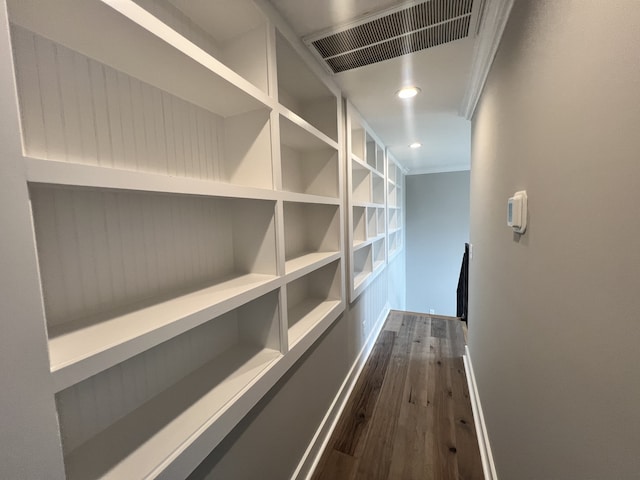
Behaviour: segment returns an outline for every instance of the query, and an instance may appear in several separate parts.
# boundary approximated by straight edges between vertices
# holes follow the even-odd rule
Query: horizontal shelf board
[[[277,104],[277,108],[280,115],[312,134],[324,143],[335,150],[339,150],[339,146],[337,142],[315,127],[302,117],[300,116],[281,104]]]
[[[296,192],[284,191],[280,191],[280,197],[285,201],[300,203],[313,203],[317,204],[340,205],[342,200],[340,198],[306,194]]]
[[[339,307],[341,304],[340,300],[307,299],[289,310],[288,317],[290,326],[288,332],[290,347],[294,345],[326,317],[335,308]]]
[[[65,185],[124,190],[221,197],[272,200],[277,200],[277,193],[272,190],[240,186],[223,182],[218,182],[182,177],[171,176],[80,164],[24,157],[27,170],[27,181],[34,183]]]
[[[355,251],[359,250],[370,245],[373,242],[370,240],[363,240],[365,241],[360,241],[356,244],[354,241],[353,250]]]
[[[380,179],[384,180],[384,174],[378,170],[372,168],[372,173],[373,173],[381,178]]]
[[[350,158],[356,162],[357,162],[357,164],[363,168],[370,169],[371,167],[366,164],[362,159],[361,157],[353,153],[351,153],[350,156]]]
[[[356,169],[368,170],[371,171],[372,167],[365,163],[362,159],[357,156],[353,154],[351,154],[352,166]]]
[[[373,271],[375,272],[379,269],[384,266],[385,262],[384,260],[378,260],[373,263]]]
[[[366,271],[362,271],[364,272],[359,272],[354,275],[354,290],[358,289],[363,283],[371,274],[373,272]]]
[[[367,170],[374,174],[384,180],[384,174],[365,162],[354,154],[351,154],[352,166],[356,169]]]
[[[378,234],[374,237],[372,237],[368,240],[372,243],[374,243],[385,238],[385,236],[384,232],[379,234]]]
[[[341,254],[340,252],[311,252],[286,261],[285,264],[285,272],[287,276],[287,282],[304,275],[331,262],[340,258]]]
[[[353,302],[372,281],[383,271],[385,266],[384,262],[382,262],[382,267],[372,271],[356,273],[353,278],[353,289],[351,290],[350,301]]]
[[[357,201],[353,201],[352,203],[352,207],[361,207],[380,208],[384,208],[384,203],[365,202]]]
[[[70,479],[99,478],[144,478],[158,476],[169,462],[168,457],[174,458],[196,441],[203,432],[216,427],[216,423],[225,413],[225,408],[240,394],[246,395],[257,378],[282,356],[278,351],[256,347],[238,346],[216,358],[118,421],[69,454],[66,459],[67,475]]]
[[[401,226],[396,228],[389,228],[388,232],[389,234],[393,234],[397,232],[402,230]]]
[[[353,246],[353,250],[355,251],[360,249],[377,242],[385,238],[385,234],[383,233],[384,234],[379,234],[366,240],[362,240],[357,242],[359,243],[354,242]]]
[[[82,1],[47,2],[43,1],[23,2],[12,2],[12,22],[96,60],[222,116],[226,117],[266,107],[273,108],[273,102],[266,94],[206,52],[165,24],[131,0],[88,0]]]
[[[76,330],[59,334],[54,330],[50,332],[49,347],[50,359],[55,389],[59,391],[117,364],[129,358],[264,294],[281,285],[281,278],[272,275],[248,274],[222,281],[212,286],[98,322]]]
[[[297,119],[303,122],[295,121],[282,114],[280,125],[280,139],[281,143],[293,149],[301,151],[314,151],[330,149],[337,150],[337,143],[299,117]]]

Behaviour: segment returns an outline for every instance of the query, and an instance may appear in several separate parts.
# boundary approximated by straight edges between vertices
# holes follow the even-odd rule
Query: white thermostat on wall
[[[525,232],[527,224],[527,196],[526,191],[519,191],[514,194],[514,196],[508,199],[508,203],[507,222],[508,226],[512,227],[515,232],[521,234]]]

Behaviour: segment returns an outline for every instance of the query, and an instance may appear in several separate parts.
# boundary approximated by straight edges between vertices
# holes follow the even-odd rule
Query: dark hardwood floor
[[[463,363],[464,343],[462,322],[453,319],[405,312],[392,311],[389,316],[331,437],[312,478],[316,480],[412,480],[483,479],[483,472]]]

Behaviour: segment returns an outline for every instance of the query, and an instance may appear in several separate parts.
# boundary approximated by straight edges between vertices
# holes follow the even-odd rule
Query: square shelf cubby
[[[375,210],[377,210],[377,235],[384,235],[385,233],[385,210],[383,207],[379,207]]]
[[[384,176],[384,159],[385,161],[384,154],[384,150],[380,145],[376,144],[375,146],[376,154],[376,164],[375,169]]]
[[[367,239],[375,238],[378,234],[378,230],[377,221],[378,220],[377,213],[377,207],[367,207]]]
[[[340,252],[340,217],[338,205],[291,202],[284,202],[285,266],[285,272],[289,274],[312,265]]]
[[[380,176],[373,174],[372,177],[372,202],[380,205],[384,204],[385,198],[385,184],[384,179]]]
[[[351,182],[352,184],[352,201],[360,203],[367,203],[371,202],[371,174],[370,170],[361,165],[358,161],[352,160]]]
[[[368,132],[365,131],[365,151],[366,159],[365,157],[366,162],[372,169],[376,169],[376,143],[374,139],[370,136]]]
[[[367,240],[366,228],[366,207],[353,207],[353,235],[352,237],[354,246]]]
[[[301,338],[325,318],[334,309],[341,303],[341,276],[340,261],[337,260],[291,282],[287,286],[287,303],[289,334],[289,347],[293,346]]]
[[[356,290],[366,279],[373,271],[373,261],[371,243],[354,251],[353,256],[353,289]]]
[[[379,239],[373,243],[372,248],[373,269],[374,271],[381,267],[385,262],[386,249],[385,242],[386,238],[384,237]]]
[[[334,197],[339,197],[338,151],[327,143],[285,117],[281,115],[280,124],[282,185],[284,190],[306,194]]]
[[[350,152],[361,160],[365,162],[365,131],[361,124],[354,117],[350,117],[350,138],[351,142],[350,147]]]

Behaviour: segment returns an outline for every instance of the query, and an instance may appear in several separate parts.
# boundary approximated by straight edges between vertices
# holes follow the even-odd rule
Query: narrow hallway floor
[[[451,318],[405,312],[391,311],[359,378],[313,475],[313,480],[446,480],[451,479],[482,480],[483,474],[463,360],[465,342],[461,321]]]

